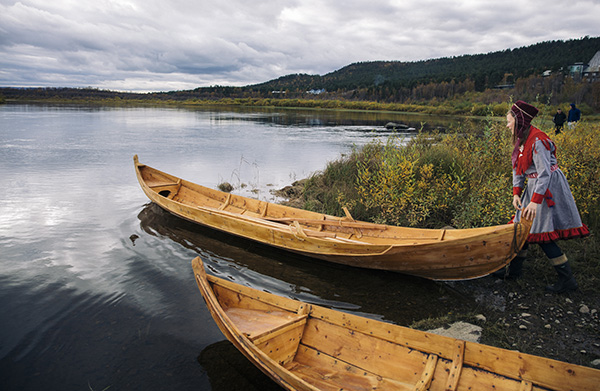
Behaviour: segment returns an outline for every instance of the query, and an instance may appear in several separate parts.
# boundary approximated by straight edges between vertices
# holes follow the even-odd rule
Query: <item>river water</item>
[[[279,252],[197,226],[166,213],[148,201],[135,179],[132,157],[137,153],[141,162],[205,186],[214,187],[227,180],[238,193],[276,202],[271,192],[322,169],[331,161],[376,138],[383,141],[392,134],[382,126],[391,121],[426,127],[449,126],[447,120],[378,113],[261,109],[112,108],[83,106],[0,104],[0,185],[3,195],[0,205],[0,386],[2,390],[260,390],[278,389],[239,354],[217,329],[194,282],[190,262],[196,255],[202,257],[212,273],[270,292],[403,325],[417,320],[442,315],[466,305],[464,298],[458,297],[443,284],[387,272],[354,269]]]

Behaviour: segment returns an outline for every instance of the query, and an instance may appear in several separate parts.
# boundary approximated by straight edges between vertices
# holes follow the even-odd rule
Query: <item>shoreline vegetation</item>
[[[452,99],[441,101],[406,103],[393,103],[354,100],[334,99],[276,98],[236,98],[202,99],[197,98],[181,100],[150,98],[123,98],[116,96],[108,98],[99,98],[88,96],[73,98],[68,98],[57,96],[30,98],[7,98],[0,95],[0,103],[63,104],[111,106],[118,107],[152,106],[179,107],[225,107],[229,106],[259,108],[303,109],[351,111],[433,115],[442,116],[479,117],[504,117],[510,107],[512,95],[501,96],[506,101],[491,103],[482,103],[478,93],[471,93],[456,99]],[[564,102],[558,105],[536,101],[535,105],[544,113],[552,116],[558,106],[562,107],[564,112],[568,112],[570,102]],[[582,112],[582,118],[593,122],[600,121],[600,113],[597,113],[591,108],[584,104],[578,106]]]

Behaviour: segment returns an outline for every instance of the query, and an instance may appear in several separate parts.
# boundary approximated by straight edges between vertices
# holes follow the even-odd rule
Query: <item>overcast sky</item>
[[[544,41],[578,39],[585,36],[596,37],[600,35],[600,1],[521,0],[516,3],[496,0],[321,0],[0,0],[0,86],[39,86],[90,87],[127,91],[173,91],[213,85],[239,86],[263,82],[291,73],[326,74],[354,62],[381,60],[416,61],[434,58],[483,53],[526,46]]]

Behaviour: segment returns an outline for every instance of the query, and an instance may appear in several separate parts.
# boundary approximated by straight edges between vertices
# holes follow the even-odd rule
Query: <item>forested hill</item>
[[[441,58],[415,62],[381,61],[355,63],[325,75],[289,75],[267,82],[247,87],[254,90],[290,90],[325,89],[329,91],[347,90],[372,87],[411,88],[421,84],[448,82],[452,81],[459,82],[469,79],[475,83],[475,90],[480,91],[506,82],[505,75],[509,74],[512,81],[534,75],[538,75],[547,70],[555,72],[561,70],[566,71],[569,65],[579,62],[587,63],[600,48],[600,37],[576,39],[577,40],[543,42],[529,46],[484,54],[470,55],[448,58]]]

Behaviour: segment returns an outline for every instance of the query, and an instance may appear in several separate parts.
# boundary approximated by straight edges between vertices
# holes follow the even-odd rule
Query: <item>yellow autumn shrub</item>
[[[340,201],[352,205],[361,204],[372,213],[372,220],[383,223],[417,227],[437,227],[450,224],[458,228],[496,225],[508,222],[514,213],[512,205],[512,187],[510,158],[512,150],[510,135],[503,121],[487,120],[480,129],[465,130],[445,135],[420,133],[407,144],[402,139],[392,138],[384,145],[380,143],[379,148],[370,147],[369,165],[359,161],[356,182],[358,199],[351,202],[340,197]],[[555,137],[552,127],[538,125],[551,135],[557,144],[559,164],[567,177],[584,222],[595,226],[600,212],[600,130],[598,126],[583,123],[573,130],[567,130]]]
[[[598,225],[598,217],[600,213],[600,125],[582,121],[573,129],[565,128],[560,134],[552,137],[557,147],[557,156],[561,170],[565,173],[568,180],[574,197],[583,220],[589,225],[594,226]]]

